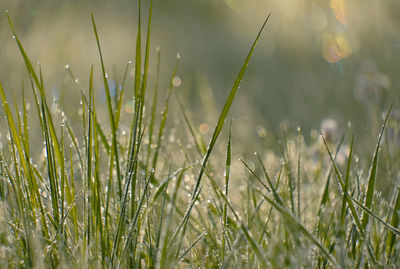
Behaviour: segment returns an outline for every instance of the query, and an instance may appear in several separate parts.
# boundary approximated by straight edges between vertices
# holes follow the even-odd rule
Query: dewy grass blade
[[[328,172],[326,176],[325,185],[322,195],[321,200],[318,211],[318,216],[320,217],[323,209],[327,203],[329,199],[329,193],[330,181],[332,173],[332,169],[334,169],[331,167]],[[344,134],[343,134],[340,139],[338,144],[336,148],[334,159],[335,160],[342,145],[344,140]],[[321,217],[320,220],[318,221],[321,221]]]
[[[220,115],[207,149],[207,150],[202,162],[202,166],[200,172],[196,181],[196,183],[189,206],[182,221],[181,222],[176,232],[177,234],[181,230],[185,223],[188,219],[195,202],[199,194],[201,180],[206,167],[207,163],[215,144],[224,124],[226,118],[234,99],[244,75],[253,53],[256,45],[267,22],[269,20],[270,14],[269,14],[263,24],[259,31],[253,44],[245,60],[230,92],[226,101],[223,109]]]
[[[176,75],[180,60],[180,56],[178,54],[176,61],[175,66],[170,79],[169,86],[166,99],[164,108],[161,114],[161,119],[158,136],[157,139],[157,144],[153,158],[152,167],[152,169],[156,170],[156,167],[160,149],[161,147],[162,142],[162,138],[166,123],[168,115],[170,99],[172,93],[173,85],[173,80]]]
[[[291,211],[290,211],[284,207],[276,203],[271,199],[265,195],[264,194],[264,198],[277,210],[286,218],[290,221],[292,222],[307,236],[321,251],[332,263],[336,268],[340,268],[335,259],[317,238],[315,238],[313,234],[309,232],[297,218],[293,215]]]
[[[86,176],[86,186],[87,194],[86,198],[87,204],[86,219],[87,217],[86,235],[88,248],[88,252],[90,252],[91,239],[92,227],[92,203],[93,199],[92,184],[92,150],[93,138],[92,131],[93,133],[92,122],[92,101],[93,93],[92,95],[93,87],[93,67],[92,65],[90,73],[89,90],[89,94],[88,117],[87,143],[86,162],[87,160],[86,169],[87,167]]]
[[[203,239],[206,234],[207,236],[207,232],[202,232],[204,233],[201,233],[198,237],[186,251],[184,251],[184,253],[178,258],[178,262],[182,260],[193,248],[197,243]]]
[[[240,85],[247,68],[256,45],[267,22],[271,14],[270,13],[267,17],[258,33],[256,38],[246,58],[230,92],[226,101],[223,109],[219,118],[211,139],[208,146],[207,151],[204,157],[203,162],[202,168],[198,177],[193,195],[193,197],[195,196],[200,184],[203,173],[207,163],[209,157],[212,151],[223,126],[228,113],[235,97]]]
[[[143,75],[141,83],[141,87],[139,97],[140,102],[139,119],[139,124],[138,128],[140,133],[143,117],[144,119],[143,113],[145,102],[146,93],[147,85],[147,81],[149,65],[150,42],[151,25],[152,19],[153,4],[153,0],[150,0],[150,8],[148,18],[148,26],[146,44],[145,54],[144,65]],[[137,47],[139,50],[141,49],[140,45],[141,39],[140,41],[140,36],[139,34],[138,36]],[[140,16],[139,14],[139,18],[138,33],[140,34]],[[141,53],[141,50],[137,54],[137,55]],[[140,5],[139,7],[139,12],[140,10]],[[139,68],[140,66],[140,61],[139,63]]]
[[[72,71],[69,65],[67,65],[66,69],[68,72],[68,73],[72,79],[74,85],[76,85],[76,86],[80,92],[82,100],[86,105],[88,105],[88,101],[86,96],[79,83],[79,81],[75,76]],[[96,128],[98,129],[100,137],[104,147],[106,150],[107,154],[110,154],[110,147],[108,143],[107,139],[99,123],[100,122],[96,122]]]
[[[16,41],[20,51],[22,55],[27,68],[29,73],[33,79],[35,83],[38,87],[39,91],[41,91],[41,94],[43,94],[42,89],[41,90],[39,79],[35,72],[33,67],[22,45],[15,31],[8,13],[7,11],[6,14],[10,28],[13,34],[13,37]]]
[[[181,101],[178,97],[177,99],[183,116],[186,124],[188,127],[191,134],[197,150],[200,155],[203,156],[206,152],[206,147],[202,136],[197,134],[186,112],[186,110]]]
[[[139,201],[136,211],[129,228],[128,231],[127,237],[125,241],[124,247],[121,254],[120,258],[123,258],[125,251],[127,251],[128,247],[129,242],[130,244],[132,233],[137,222],[139,217],[140,212],[141,212],[144,200],[146,196],[150,181],[152,175],[150,173],[150,175],[146,181],[146,183],[143,191],[142,196]]]
[[[392,109],[393,103],[390,106],[383,124],[379,135],[378,140],[370,169],[369,175],[368,186],[366,195],[364,205],[366,208],[371,209],[374,194],[376,178],[377,170],[378,156],[379,158],[380,143],[386,126]],[[369,214],[364,214],[362,220],[362,225],[363,229],[365,229],[368,223]]]
[[[361,224],[360,220],[351,199],[347,195],[347,193],[343,193],[352,213],[353,219],[357,226],[358,230],[363,238],[365,237],[365,233],[364,229]],[[323,140],[330,159],[335,172],[339,182],[339,185],[342,191],[345,189],[345,184],[337,166],[336,165],[335,161],[333,158],[326,141],[324,136],[321,134]]]
[[[113,243],[111,258],[110,260],[111,266],[113,266],[114,260],[116,257],[122,235],[122,233],[125,227],[124,225],[126,208],[128,204],[128,197],[129,189],[132,179],[133,175],[132,174],[128,174],[127,181],[125,185],[125,188],[122,200],[121,201],[121,209],[119,213],[119,217],[117,227],[117,229]],[[136,155],[133,157],[133,161],[134,165],[138,161],[138,157],[139,149],[138,147]],[[141,135],[139,142],[141,142],[142,137],[143,139],[144,129]],[[138,142],[138,146],[142,145]]]
[[[17,147],[20,159],[25,176],[28,181],[28,189],[30,190],[32,199],[32,203],[34,207],[39,207],[41,214],[41,220],[44,237],[48,239],[48,229],[45,216],[44,210],[36,180],[33,175],[32,168],[29,161],[29,156],[23,154],[23,147],[14,122],[11,111],[8,104],[3,88],[0,82],[0,96],[2,100],[3,107],[6,117],[11,136],[14,142]],[[31,211],[34,213],[34,210]]]
[[[112,145],[114,149],[116,168],[117,172],[118,194],[120,199],[122,199],[122,180],[119,161],[118,147],[117,138],[117,131],[114,116],[114,112],[112,106],[112,102],[110,94],[110,90],[108,84],[107,77],[104,64],[100,43],[96,26],[93,14],[91,14],[92,23],[98,48],[100,59],[102,71],[102,76],[105,89],[107,104],[108,112],[111,126],[112,136]]]
[[[157,52],[157,58],[156,79],[154,87],[154,91],[153,95],[152,106],[151,114],[150,118],[149,133],[148,132],[149,142],[147,148],[147,154],[146,165],[147,169],[149,169],[151,153],[151,147],[153,142],[154,126],[156,119],[157,104],[158,98],[158,92],[160,75],[161,55],[161,51],[158,47]]]
[[[353,135],[350,146],[350,148],[347,165],[346,175],[345,179],[343,192],[346,193],[348,192],[350,181],[350,171],[352,158],[353,148],[354,139],[354,135]],[[340,217],[342,227],[344,227],[345,222],[346,210],[346,200],[345,196],[343,196],[342,203],[342,205]]]
[[[399,220],[400,202],[400,187],[398,187],[395,201],[395,205],[393,209],[392,217],[390,225],[393,227],[397,228],[399,224]],[[396,237],[395,233],[391,232],[390,232],[387,237],[386,241],[387,249],[387,254],[390,255],[391,255],[395,244],[396,238]]]
[[[265,256],[262,252],[260,247],[255,241],[249,233],[247,228],[242,224],[240,227],[244,236],[249,243],[254,252],[255,253],[263,268],[267,268],[268,267],[268,263],[266,259],[265,260]]]
[[[363,205],[355,199],[349,194],[346,195],[353,201],[367,214],[371,216],[377,220],[385,226],[385,227],[398,236],[400,236],[400,230],[394,227],[386,222],[372,211],[370,209]]]
[[[231,144],[231,137],[232,123],[232,119],[231,121],[229,131],[227,146],[226,158],[225,169],[225,197],[228,198],[229,185],[230,175],[231,159],[232,155]],[[222,262],[224,261],[225,253],[225,249],[227,230],[227,209],[228,205],[225,201],[223,209],[223,227],[222,240],[221,238],[222,243],[221,252]]]

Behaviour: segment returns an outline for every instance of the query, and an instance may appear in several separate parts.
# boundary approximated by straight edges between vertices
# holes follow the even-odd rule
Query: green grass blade
[[[161,114],[161,119],[158,136],[157,139],[157,145],[154,154],[152,164],[152,169],[156,170],[157,162],[159,154],[160,148],[161,150],[162,139],[168,115],[170,99],[173,87],[173,79],[176,75],[180,60],[179,54],[176,60],[175,66],[170,79],[169,86],[166,99],[165,100],[165,105],[163,110]]]
[[[142,196],[139,201],[136,211],[136,212],[129,227],[125,242],[124,247],[121,254],[121,258],[123,258],[124,254],[128,249],[128,244],[130,244],[132,233],[135,227],[139,217],[140,212],[141,212],[144,200],[147,194],[147,191],[150,183],[150,179],[152,175],[150,175],[146,181],[146,183],[143,191]]]
[[[227,147],[226,157],[225,168],[225,197],[228,197],[229,185],[230,175],[230,171],[232,154],[231,143],[231,139],[232,121],[231,121],[228,138]],[[221,258],[222,262],[224,261],[225,253],[226,236],[227,232],[227,208],[228,206],[226,202],[224,203],[223,212],[223,230],[222,237],[221,242],[222,240],[221,254]]]
[[[326,175],[325,185],[321,198],[321,200],[318,211],[318,215],[320,218],[322,211],[322,210],[326,205],[329,200],[329,193],[330,181],[333,167],[331,167]],[[344,140],[344,134],[343,134],[340,139],[335,151],[335,153],[334,160],[335,160],[342,145]]]
[[[228,113],[233,102],[235,96],[237,92],[253,53],[256,45],[267,22],[271,14],[269,14],[258,33],[254,42],[250,50],[230,92],[226,101],[223,109],[219,118],[211,139],[208,146],[206,154],[204,156],[201,169],[197,179],[190,203],[184,217],[180,223],[177,230],[175,234],[179,233],[179,232],[184,226],[186,221],[188,220],[195,202],[200,192],[200,183],[208,161],[217,139],[221,131]]]
[[[398,187],[397,189],[397,193],[395,203],[395,205],[393,209],[392,217],[390,225],[393,227],[397,228],[399,224],[399,220],[400,202],[400,188]],[[396,237],[395,233],[391,232],[390,232],[387,237],[386,243],[387,247],[387,253],[390,255],[392,252],[395,244],[396,238]]]
[[[335,267],[339,268],[339,266],[336,261],[335,259],[317,238],[311,233],[306,229],[297,217],[293,215],[291,211],[288,210],[284,207],[275,202],[271,199],[268,197],[264,195],[264,198],[278,211],[288,220],[292,222],[294,224],[317,246],[326,257],[329,261],[330,260]]]
[[[362,236],[363,237],[365,237],[365,233],[364,229],[361,224],[360,220],[356,211],[353,203],[351,199],[347,195],[347,193],[343,193],[347,202],[349,206],[354,220],[358,229],[358,230]],[[336,165],[335,161],[333,158],[326,141],[323,135],[321,134],[322,137],[327,151],[333,167],[339,182],[340,187],[342,191],[345,189],[345,184],[337,166]]]
[[[68,72],[68,73],[72,79],[73,83],[78,89],[80,92],[82,100],[87,106],[88,104],[88,100],[84,92],[79,83],[79,81],[73,73],[69,65],[67,65],[66,68]],[[104,147],[108,155],[109,153],[110,155],[110,148],[111,148],[108,143],[108,141],[100,124],[98,123],[100,122],[96,122],[96,128],[98,129],[101,140]]]
[[[96,26],[93,14],[91,14],[92,23],[95,36],[99,53],[102,71],[103,84],[104,84],[106,96],[108,112],[109,116],[112,134],[112,145],[114,149],[115,159],[116,168],[117,172],[118,194],[120,199],[122,198],[122,182],[121,184],[122,179],[121,174],[119,162],[118,146],[117,139],[117,131],[115,123],[114,115],[110,93],[105,69],[104,64],[100,43]]]
[[[370,169],[369,175],[368,186],[366,195],[364,205],[366,208],[371,209],[374,194],[376,178],[377,170],[378,158],[379,156],[380,144],[383,134],[384,131],[388,121],[389,117],[393,104],[391,104],[387,113],[379,135],[378,140],[376,147],[376,149],[374,153],[372,163]],[[362,220],[362,225],[363,229],[365,229],[368,223],[369,214],[364,214]]]
[[[301,177],[301,139],[300,126],[298,129],[298,146],[297,144],[298,151],[297,170],[297,210],[297,214],[300,220],[301,208],[301,183],[300,185]]]
[[[126,66],[122,82],[120,96],[119,94],[118,101],[115,116],[116,129],[118,130],[120,118],[121,111],[123,100],[125,90],[126,80],[130,64],[130,60]]]
[[[254,252],[255,253],[263,268],[267,268],[268,267],[268,263],[265,257],[265,256],[261,250],[260,246],[255,241],[249,233],[247,228],[242,224],[240,227],[244,235],[244,236],[249,243]]]
[[[350,182],[350,171],[352,158],[353,148],[354,139],[354,135],[353,135],[350,146],[350,150],[348,158],[346,173],[346,175],[344,183],[344,187],[343,192],[346,193],[348,192]],[[345,196],[343,196],[341,212],[340,217],[340,219],[342,227],[344,227],[345,222],[346,210],[346,200]]]
[[[255,47],[268,20],[271,14],[269,14],[263,24],[259,31],[247,56],[237,76],[233,86],[229,94],[222,111],[220,115],[207,149],[206,153],[203,159],[203,164],[198,177],[196,183],[195,189],[193,193],[192,200],[196,196],[196,192],[198,191],[205,168],[210,155],[212,151],[223,126],[228,113],[238,90],[251,58],[254,51]]]
[[[348,197],[358,205],[363,211],[377,220],[381,223],[388,229],[393,233],[397,235],[398,236],[400,236],[400,230],[394,227],[386,222],[372,211],[370,209],[363,205],[354,198],[349,194],[348,193]]]
[[[196,132],[186,112],[186,110],[181,101],[178,97],[177,99],[180,106],[180,108],[186,124],[187,125],[192,136],[194,143],[195,141],[196,148],[199,154],[203,157],[206,152],[206,147],[202,136]]]
[[[178,262],[182,260],[183,260],[184,257],[194,248],[197,243],[203,239],[206,234],[207,236],[207,232],[202,232],[204,233],[201,233],[198,237],[186,251],[184,251],[184,253],[178,258]]]
[[[159,82],[160,76],[161,55],[161,51],[158,47],[157,52],[157,61],[156,74],[156,78],[155,82],[154,89],[152,104],[151,116],[150,117],[149,131],[148,135],[149,139],[149,143],[147,147],[147,152],[146,167],[149,168],[151,153],[152,152],[151,147],[153,142],[154,126],[156,120],[156,116],[158,97]]]
[[[29,73],[33,79],[39,90],[43,95],[42,89],[40,86],[39,78],[38,77],[35,72],[30,60],[29,59],[17,35],[15,31],[8,13],[7,11],[6,14],[10,28],[13,34],[13,37],[16,41],[23,58]]]

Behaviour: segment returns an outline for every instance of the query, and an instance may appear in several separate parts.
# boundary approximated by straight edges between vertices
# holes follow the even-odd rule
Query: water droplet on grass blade
[[[178,87],[181,86],[182,82],[181,78],[177,76],[175,76],[172,81],[172,83],[174,87]]]

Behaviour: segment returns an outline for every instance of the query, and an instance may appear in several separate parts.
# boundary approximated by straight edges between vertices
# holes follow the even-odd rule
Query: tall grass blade
[[[343,193],[344,196],[350,208],[352,215],[354,221],[357,227],[359,232],[364,239],[365,236],[365,232],[363,227],[362,226],[356,210],[352,201],[348,195],[346,194],[348,193]],[[339,182],[339,185],[342,191],[345,189],[345,183],[334,160],[328,146],[324,136],[321,134],[323,140],[330,159],[335,172]]]
[[[264,255],[260,247],[255,241],[249,233],[247,228],[242,224],[240,227],[242,232],[244,235],[244,236],[249,243],[254,252],[255,253],[263,268],[267,268],[268,267],[268,263],[265,257],[265,253]]]
[[[232,121],[231,121],[228,138],[226,155],[225,172],[225,194],[224,192],[226,199],[228,196],[229,186],[230,174],[231,160],[232,156],[231,143],[231,139]],[[221,259],[223,263],[225,256],[225,248],[227,232],[227,208],[228,206],[226,202],[224,203],[223,212],[223,232],[222,234]]]
[[[397,228],[399,224],[399,220],[400,202],[400,189],[398,186],[396,195],[395,204],[393,210],[392,217],[390,225],[393,227]],[[387,249],[387,253],[388,255],[392,254],[393,249],[396,241],[396,236],[393,232],[389,232],[389,233],[386,240]]]
[[[173,85],[173,80],[176,75],[180,60],[180,56],[178,54],[176,61],[175,66],[170,79],[169,86],[166,99],[165,98],[165,103],[164,108],[161,114],[161,120],[157,139],[157,143],[153,158],[152,165],[152,169],[156,170],[157,163],[159,152],[161,148],[162,140],[162,138],[166,124],[167,119],[168,115],[170,99],[172,93]]]
[[[114,149],[116,168],[117,172],[118,194],[120,199],[122,199],[122,180],[119,162],[118,146],[117,139],[117,131],[115,123],[114,114],[111,97],[104,64],[100,43],[96,26],[93,14],[91,14],[92,23],[95,36],[99,53],[102,71],[102,75],[105,91],[108,111],[111,128],[112,136],[112,146]]]
[[[344,183],[344,187],[343,192],[346,193],[348,192],[350,181],[350,173],[352,157],[353,150],[354,136],[355,135],[353,135],[350,146],[350,148],[347,165],[346,174]],[[346,209],[346,199],[344,194],[342,202],[342,206],[341,210],[340,219],[342,227],[344,227],[345,223]]]
[[[275,202],[271,199],[268,197],[264,195],[264,198],[277,210],[288,220],[292,222],[294,224],[312,241],[321,251],[326,257],[329,261],[330,260],[335,267],[339,268],[339,266],[336,261],[335,259],[323,245],[321,242],[319,242],[317,238],[315,238],[313,234],[309,232],[297,218],[288,210],[284,207]]]
[[[387,113],[379,135],[378,140],[376,147],[376,149],[374,153],[372,163],[370,169],[369,175],[368,186],[366,195],[364,205],[366,208],[371,209],[374,194],[376,178],[379,153],[381,140],[391,112],[393,104],[391,104]],[[368,224],[369,214],[364,214],[362,220],[362,226],[364,230]]]
[[[197,198],[199,194],[201,180],[206,167],[207,163],[215,144],[224,124],[226,118],[234,99],[244,75],[253,53],[256,45],[267,22],[269,20],[270,14],[269,14],[263,24],[257,35],[240,71],[229,94],[219,118],[211,139],[207,148],[206,154],[204,156],[201,169],[196,181],[196,183],[189,206],[187,210],[183,219],[179,225],[177,232],[179,232],[182,228],[189,217],[192,209]]]

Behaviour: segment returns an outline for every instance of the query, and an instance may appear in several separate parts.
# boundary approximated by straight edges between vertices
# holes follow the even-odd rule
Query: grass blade
[[[91,14],[92,23],[95,36],[99,53],[102,71],[102,75],[106,96],[107,105],[112,134],[112,145],[114,149],[116,164],[117,175],[118,191],[119,198],[122,199],[122,180],[119,162],[118,146],[117,141],[117,131],[115,123],[114,114],[113,110],[111,97],[106,74],[104,64],[100,43],[96,26],[93,14]]]
[[[326,257],[329,261],[330,260],[335,267],[339,268],[339,266],[336,261],[335,259],[323,245],[323,244],[316,239],[313,234],[309,232],[297,218],[293,214],[293,213],[277,203],[276,203],[271,199],[265,195],[264,194],[264,198],[277,210],[287,219],[293,223],[311,240],[321,251]]]
[[[196,181],[196,184],[192,196],[190,204],[181,223],[180,223],[176,233],[180,231],[189,217],[192,209],[200,191],[200,185],[202,177],[206,167],[207,163],[215,144],[224,124],[226,118],[234,99],[244,75],[253,53],[256,45],[267,22],[269,20],[270,14],[269,14],[263,24],[257,35],[249,52],[244,62],[225,103],[224,107],[219,117],[217,124],[215,128],[211,139],[207,148],[206,154],[204,156],[201,169]]]
[[[387,113],[379,135],[377,145],[376,144],[376,149],[374,153],[372,163],[370,169],[368,184],[367,192],[365,200],[364,205],[366,208],[371,209],[373,198],[375,187],[378,160],[380,147],[380,143],[383,135],[383,133],[387,124],[389,117],[393,104],[391,104]],[[362,228],[365,229],[368,223],[369,214],[364,214],[362,220]]]

